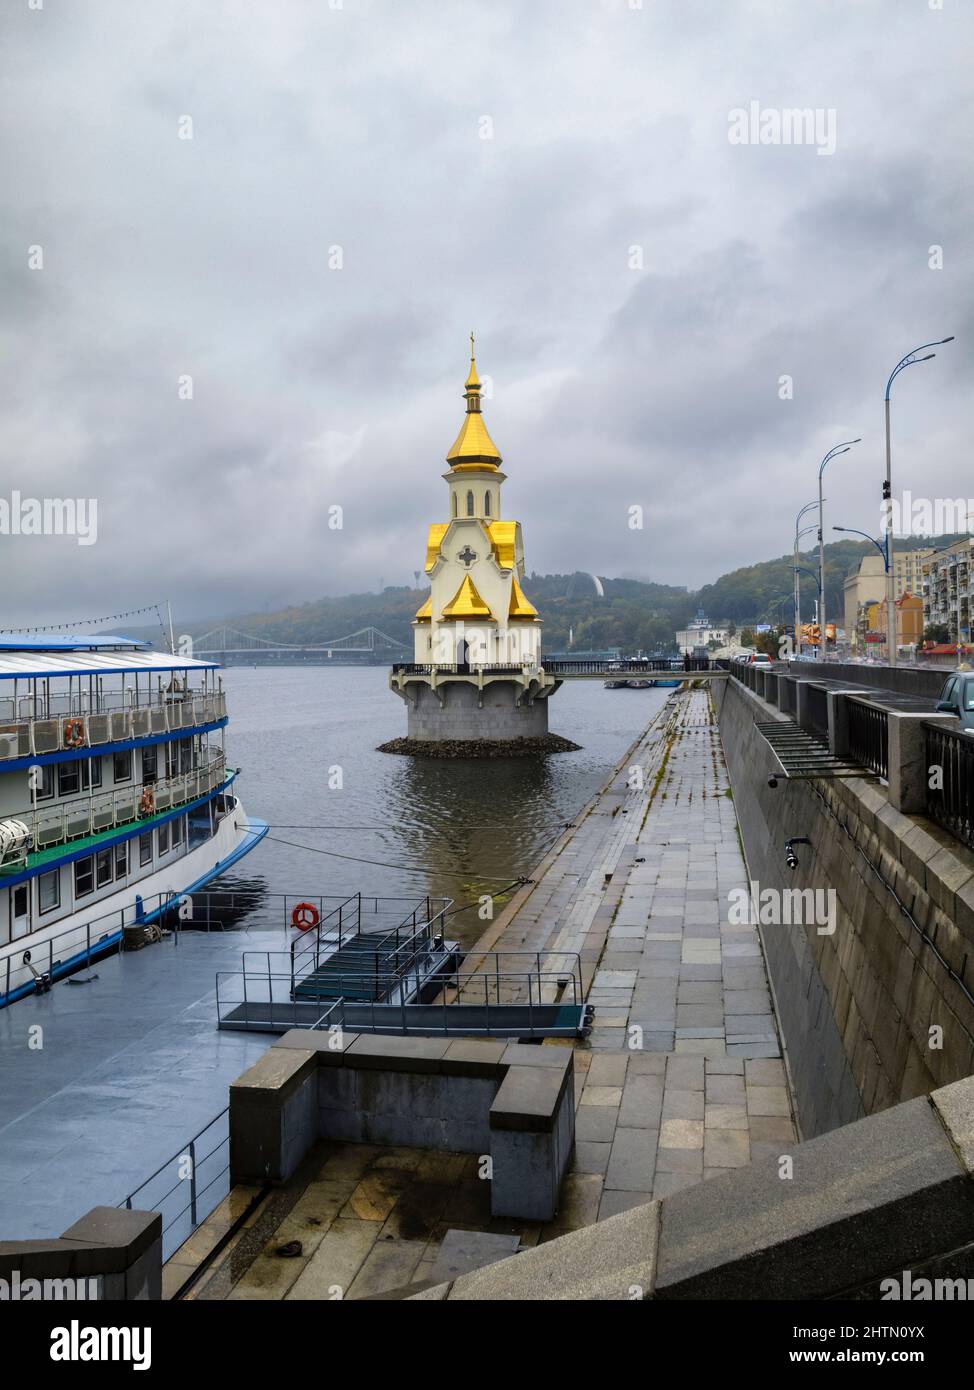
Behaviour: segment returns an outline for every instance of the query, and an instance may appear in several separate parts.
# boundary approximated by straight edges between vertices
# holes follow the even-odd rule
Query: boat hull
[[[222,818],[213,836],[169,865],[98,900],[88,908],[0,946],[0,1007],[37,990],[35,971],[52,982],[88,964],[93,958],[119,948],[125,926],[155,920],[161,909],[154,904],[199,890],[243,858],[267,833],[268,827],[264,821],[247,819],[238,796],[234,810]],[[31,969],[24,961],[24,952],[29,952]]]

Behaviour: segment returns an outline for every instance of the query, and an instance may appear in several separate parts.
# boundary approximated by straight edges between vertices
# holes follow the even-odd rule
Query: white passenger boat
[[[153,923],[173,900],[200,888],[240,859],[267,833],[266,823],[247,819],[225,758],[226,703],[216,663],[155,651],[146,643],[113,636],[0,636],[0,1006],[47,984],[120,943],[125,928]]]

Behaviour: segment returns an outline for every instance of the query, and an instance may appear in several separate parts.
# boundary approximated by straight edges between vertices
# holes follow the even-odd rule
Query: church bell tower
[[[523,592],[524,556],[520,522],[504,518],[502,458],[487,429],[482,412],[482,390],[474,355],[474,339],[471,333],[470,369],[464,387],[466,410],[459,433],[447,455],[447,520],[429,525],[424,566],[432,588],[414,618],[414,662],[394,668],[389,683],[408,705],[408,742],[458,742],[491,744],[548,739],[547,701],[561,683],[546,676],[541,663],[541,615]]]

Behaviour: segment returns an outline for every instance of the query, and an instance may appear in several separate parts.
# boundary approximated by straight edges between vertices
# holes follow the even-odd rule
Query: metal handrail
[[[314,937],[306,934],[293,940],[290,947],[292,978],[295,974],[295,963],[302,956],[312,955],[314,962],[314,970],[318,968],[323,929],[330,940],[337,929],[337,944],[341,946],[346,924],[346,909],[354,903],[355,935],[360,931],[361,917],[361,893],[350,896],[342,901],[326,915],[319,914],[319,920],[313,929]],[[337,924],[333,921],[337,917]]]
[[[922,725],[925,745],[925,767],[940,767],[939,786],[931,787],[927,778],[926,814],[967,847],[974,849],[974,736],[961,730],[949,728],[945,725],[924,721]]]
[[[159,734],[189,730],[227,718],[225,694],[221,691],[205,694],[194,691],[180,696],[166,695],[133,705],[123,697],[103,696],[92,703],[75,695],[51,696],[42,714],[35,712],[27,718],[18,717],[12,697],[0,701],[0,736],[0,762],[53,753],[71,748],[93,747]],[[83,741],[79,744],[65,740],[65,726],[73,720],[81,720]],[[30,696],[16,701],[21,704]]]
[[[309,1004],[325,1006],[325,1017],[341,1009],[341,1024],[345,1026],[345,1009],[368,1008],[373,1030],[376,1026],[376,1008],[399,1008],[402,1033],[409,1033],[408,1010],[411,1006],[402,990],[398,999],[380,998],[351,999],[345,990],[354,990],[356,981],[367,981],[371,984],[375,978],[371,973],[357,974],[349,972],[331,978],[340,991],[339,998],[319,993],[307,994],[300,998],[274,998],[273,989],[274,982],[289,986],[289,974],[267,970],[267,972],[221,971],[216,974],[217,1023],[224,1021],[222,1005],[229,1004],[234,1009],[244,1006],[243,1023],[249,1026],[251,1006],[267,1011],[267,1016],[258,1021],[271,1032],[279,1025],[299,1026]],[[515,971],[462,973],[458,970],[437,977],[445,984],[453,982],[457,993],[479,978],[483,981],[484,1028],[473,1030],[489,1034],[491,1009],[508,1009],[518,1005],[528,1010],[528,1020],[523,1030],[525,1036],[535,1033],[534,1009],[551,1004],[542,998],[542,988],[554,983],[560,990],[567,985],[563,971]],[[527,1000],[491,998],[491,982],[499,990],[501,982],[517,981],[527,991]],[[450,1033],[449,1009],[472,1002],[468,999],[450,998],[445,989],[441,1001],[444,1033]],[[226,1000],[225,990],[221,1001],[221,981],[243,980],[243,999]],[[252,998],[248,990],[248,981],[257,981],[268,986],[268,998]],[[572,975],[572,1006],[580,1007],[582,1002],[580,983]],[[423,1006],[425,1022],[421,1026],[422,1031],[429,1032],[428,1006]],[[389,976],[392,988],[402,983],[402,977]],[[472,1025],[464,1021],[463,1030],[470,1031]]]
[[[871,701],[853,696],[846,696],[849,752],[855,760],[884,779],[888,779],[888,725],[887,710]]]
[[[229,1106],[217,1114],[194,1136],[162,1164],[119,1204],[119,1208],[157,1211],[163,1218],[163,1258],[167,1259],[174,1249],[183,1243],[184,1237],[174,1242],[171,1233],[182,1217],[189,1213],[191,1230],[195,1229],[216,1207],[229,1190]],[[144,1196],[147,1188],[173,1164],[183,1165],[188,1160],[189,1172],[161,1194]],[[226,1147],[226,1160],[220,1170],[201,1187],[198,1178],[204,1164]],[[226,1135],[204,1155],[198,1153],[198,1142],[215,1126],[226,1123]],[[166,1208],[167,1200],[189,1182],[188,1201],[172,1215]],[[224,1179],[221,1189],[214,1197],[212,1189]],[[149,1200],[151,1205],[140,1205]]]

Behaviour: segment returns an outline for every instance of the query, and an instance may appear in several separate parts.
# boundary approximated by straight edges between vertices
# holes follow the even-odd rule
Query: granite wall
[[[974,1070],[974,1007],[963,986],[974,991],[974,855],[929,821],[893,810],[878,779],[779,780],[775,789],[767,783],[776,761],[753,721],[786,717],[734,679],[715,684],[714,700],[750,877],[762,889],[833,889],[834,931],[818,920],[760,925],[803,1136],[810,1137],[969,1076]],[[785,863],[785,840],[804,836],[812,844],[796,846],[800,866],[792,872]]]

